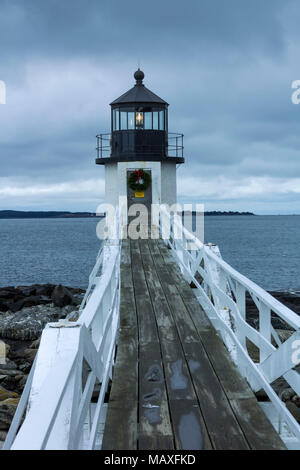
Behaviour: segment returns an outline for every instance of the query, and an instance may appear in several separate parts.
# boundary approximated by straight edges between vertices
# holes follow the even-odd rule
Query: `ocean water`
[[[53,283],[85,288],[88,283],[88,276],[94,264],[100,245],[96,232],[97,219],[17,219],[13,220],[0,220],[0,286],[15,285],[29,285],[35,283]],[[267,290],[300,290],[300,216],[211,216],[205,218],[205,241],[218,244],[223,258],[236,269]]]

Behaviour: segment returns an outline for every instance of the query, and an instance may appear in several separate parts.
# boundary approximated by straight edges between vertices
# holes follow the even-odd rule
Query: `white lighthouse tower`
[[[120,200],[125,201],[126,215],[132,204],[144,204],[150,213],[152,204],[165,204],[172,205],[176,203],[176,168],[178,164],[184,163],[183,152],[183,134],[168,133],[168,103],[149,90],[143,83],[144,73],[139,69],[133,74],[136,82],[132,88],[110,104],[111,108],[111,134],[98,134],[98,139],[96,164],[105,165],[105,202],[117,207]]]

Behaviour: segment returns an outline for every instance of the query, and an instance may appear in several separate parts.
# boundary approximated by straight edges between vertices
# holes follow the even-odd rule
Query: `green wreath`
[[[131,173],[128,179],[128,183],[130,188],[135,191],[143,191],[147,189],[150,186],[151,182],[151,178],[150,174],[141,169],[137,170],[136,170]]]

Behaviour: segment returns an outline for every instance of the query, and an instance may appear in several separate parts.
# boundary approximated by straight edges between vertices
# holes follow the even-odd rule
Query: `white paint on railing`
[[[103,246],[90,279],[90,285],[81,314],[77,322],[62,321],[48,324],[43,331],[37,356],[15,415],[3,449],[56,449],[92,449],[99,448],[99,426],[104,415],[104,399],[112,368],[119,322],[120,282],[120,243],[115,241],[112,245]],[[97,403],[90,403],[97,381],[101,386]],[[20,428],[25,410],[26,412],[24,421]],[[101,276],[96,276],[101,269]]]
[[[90,283],[80,309],[80,316],[77,322],[60,322],[47,325],[43,332],[40,347],[4,445],[4,449],[91,449],[100,448],[99,427],[105,413],[104,398],[111,373],[119,323],[120,289],[120,256],[121,246],[119,240],[109,240],[101,249],[90,277]],[[170,226],[170,236],[165,241],[169,246],[185,278],[196,286],[196,296],[204,311],[228,348],[234,361],[255,392],[262,388],[269,398],[278,418],[279,430],[286,426],[293,441],[293,448],[300,448],[300,427],[270,384],[282,376],[296,393],[300,394],[299,372],[294,368],[300,363],[300,356],[297,346],[300,340],[300,318],[257,285],[235,270],[222,259],[218,248],[214,245],[206,246],[182,226],[181,218],[173,217]],[[271,310],[295,331],[290,339],[282,343],[271,323]],[[250,295],[259,310],[259,330],[254,329],[247,321],[246,310],[246,292]],[[260,353],[260,364],[253,362],[248,353],[246,346],[247,339],[256,345]],[[163,225],[170,222],[170,215],[163,207],[160,216],[160,231],[164,234]],[[96,382],[102,383],[96,405],[90,403]],[[277,346],[272,345],[273,337]],[[24,413],[26,418],[21,426]]]
[[[300,449],[300,426],[273,389],[271,383],[280,377],[284,378],[296,394],[300,395],[300,374],[295,368],[300,362],[300,354],[295,353],[295,346],[298,342],[300,337],[300,317],[294,312],[282,304],[260,287],[235,270],[222,259],[218,248],[211,244],[207,246],[202,243],[182,225],[181,219],[174,219],[162,206],[160,221],[160,230],[163,238],[164,226],[171,225],[170,237],[165,239],[165,243],[169,246],[184,276],[188,282],[193,282],[196,287],[196,297],[213,325],[224,341],[234,361],[255,392],[261,389],[265,391],[279,418],[280,426],[285,423],[293,437],[293,446]],[[282,343],[272,324],[271,311],[287,324],[291,330],[295,332],[290,339]],[[250,295],[258,310],[259,330],[254,329],[246,320],[246,292]],[[246,345],[247,338],[259,349],[260,363],[256,363],[250,358]],[[187,249],[192,240],[195,249]],[[175,233],[181,233],[183,237],[174,237]],[[277,346],[272,345],[272,337]]]

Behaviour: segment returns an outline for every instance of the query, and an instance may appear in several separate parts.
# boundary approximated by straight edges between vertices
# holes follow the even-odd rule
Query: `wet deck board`
[[[221,340],[217,335],[198,302],[192,289],[182,276],[179,268],[162,240],[125,240],[122,247],[120,333],[102,449],[108,450],[129,449],[169,450],[234,449],[285,449],[284,445],[270,423],[264,415],[247,383],[238,372]]]

